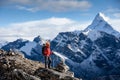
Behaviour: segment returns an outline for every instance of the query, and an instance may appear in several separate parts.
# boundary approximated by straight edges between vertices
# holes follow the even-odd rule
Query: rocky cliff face
[[[71,70],[75,72],[75,74],[77,77],[81,77],[87,80],[93,80],[93,78],[102,76],[115,75],[120,75],[120,70],[119,72],[120,66],[120,54],[119,56],[120,50],[120,41],[119,37],[120,33],[113,29],[113,27],[106,21],[101,13],[98,13],[95,18],[91,24],[91,25],[86,28],[85,30],[81,31],[78,32],[80,33],[72,32],[63,32],[59,33],[51,43],[52,47],[53,50],[60,53],[60,54],[65,56],[66,57],[67,57],[66,61],[67,65],[69,65]],[[72,60],[72,64],[71,62]]]
[[[80,80],[76,78],[74,78],[74,73],[71,72],[67,70],[66,72],[66,70],[62,72],[57,70],[57,68],[51,69],[46,69],[44,68],[44,64],[36,61],[34,61],[24,58],[24,55],[20,54],[22,53],[17,52],[13,51],[15,52],[9,51],[11,52],[7,52],[3,50],[0,50],[0,80]]]

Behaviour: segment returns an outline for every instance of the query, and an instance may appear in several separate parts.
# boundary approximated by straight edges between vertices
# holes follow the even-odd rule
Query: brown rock
[[[69,69],[69,67],[65,64],[64,60],[60,60],[62,61],[56,66],[56,70],[61,72],[64,73],[68,71]]]

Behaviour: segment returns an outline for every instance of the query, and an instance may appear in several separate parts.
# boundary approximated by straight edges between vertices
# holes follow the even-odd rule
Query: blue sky
[[[64,31],[81,30],[87,27],[91,22],[94,18],[98,12],[101,12],[111,19],[109,20],[110,24],[114,26],[116,29],[120,31],[119,27],[118,29],[118,24],[120,21],[120,7],[119,5],[120,1],[118,0],[0,0],[0,31],[1,29],[0,36],[1,36],[6,40],[13,40],[20,37],[28,39],[30,39],[30,40],[34,37],[38,35],[40,35],[44,38],[49,38],[53,39],[58,33]],[[44,32],[48,31],[47,32],[47,33]],[[14,38],[14,39],[11,38],[15,37]],[[52,31],[51,29],[52,27]]]

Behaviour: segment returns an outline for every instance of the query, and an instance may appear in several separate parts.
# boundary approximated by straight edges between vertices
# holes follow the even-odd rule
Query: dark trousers
[[[52,60],[51,60],[50,56],[45,56],[45,68],[51,68],[51,64]]]

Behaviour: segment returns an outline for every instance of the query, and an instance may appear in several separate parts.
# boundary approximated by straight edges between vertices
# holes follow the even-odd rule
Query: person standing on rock
[[[45,44],[44,46],[43,44],[42,53],[44,55],[45,59],[45,68],[49,68],[50,69],[51,68],[51,64],[52,60],[51,60],[50,56],[52,53],[51,49],[50,48],[50,42],[47,41]]]

